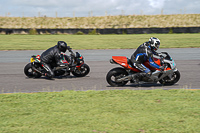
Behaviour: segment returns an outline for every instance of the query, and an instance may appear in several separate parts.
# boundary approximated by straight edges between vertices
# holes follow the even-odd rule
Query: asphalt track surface
[[[4,93],[35,92],[47,92],[67,90],[79,90],[83,91],[88,90],[115,90],[130,89],[135,90],[158,89],[200,89],[200,48],[188,48],[180,49],[160,49],[159,52],[166,51],[172,56],[176,63],[177,67],[181,74],[181,78],[178,83],[172,86],[163,86],[159,84],[133,84],[129,83],[123,87],[111,87],[106,81],[106,75],[109,70],[115,67],[119,67],[120,65],[110,64],[109,60],[112,55],[123,55],[129,57],[131,56],[135,49],[128,49],[118,50],[120,49],[112,50],[73,50],[77,51],[83,55],[86,63],[90,66],[91,70],[88,76],[84,77],[78,78],[72,75],[67,77],[57,78],[53,80],[48,80],[44,77],[37,79],[32,79],[25,76],[23,71],[24,67],[29,61],[31,55],[36,54],[41,54],[43,50],[31,51],[0,51],[0,93]]]

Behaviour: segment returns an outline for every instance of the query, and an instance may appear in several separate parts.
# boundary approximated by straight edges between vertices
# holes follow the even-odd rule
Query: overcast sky
[[[115,15],[139,15],[143,14],[148,15],[154,15],[163,13],[164,14],[200,14],[200,0],[0,0],[0,16],[21,17],[27,17],[42,16],[46,15],[48,17],[62,17],[72,17],[74,16],[79,17],[96,16]]]

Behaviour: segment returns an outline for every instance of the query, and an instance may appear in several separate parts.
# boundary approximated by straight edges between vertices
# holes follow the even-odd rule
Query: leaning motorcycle
[[[162,84],[163,85],[172,85],[178,82],[180,78],[180,73],[177,68],[175,62],[167,52],[161,52],[161,57],[152,57],[154,58],[154,62],[160,66],[164,66],[164,71],[151,67],[149,61],[144,62],[144,65],[152,71],[152,73],[150,77],[144,76],[142,76],[138,78],[137,74],[142,72],[133,66],[133,64],[130,59],[124,56],[112,56],[112,58],[110,61],[111,63],[120,65],[123,67],[117,67],[110,70],[107,74],[106,79],[109,85],[110,84],[112,86],[122,86],[126,85],[129,81],[132,83],[142,84],[143,83],[156,83],[158,82]]]
[[[63,53],[61,53],[61,62],[62,62],[66,64],[65,66],[56,66],[56,64],[51,64],[51,67],[53,71],[55,76],[62,76],[69,75],[71,72],[74,76],[79,77],[83,77],[87,75],[90,71],[90,67],[84,62],[84,58],[83,57],[79,52],[73,53],[73,52],[70,47],[69,52],[70,52],[70,56],[68,56]],[[41,63],[40,59],[40,55],[33,55],[31,59],[30,58],[30,63],[27,64],[24,68],[24,72],[27,77],[32,78],[39,78],[44,75],[45,71],[42,64]]]

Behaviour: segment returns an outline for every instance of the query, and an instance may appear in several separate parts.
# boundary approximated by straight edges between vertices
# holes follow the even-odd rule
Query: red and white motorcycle
[[[152,73],[150,77],[143,76],[143,77],[136,79],[134,79],[138,76],[134,76],[141,72],[140,70],[136,69],[130,59],[124,56],[112,56],[112,59],[109,61],[114,64],[118,64],[123,67],[117,67],[110,70],[107,74],[106,79],[109,85],[110,84],[112,86],[123,86],[127,84],[129,80],[132,83],[140,83],[138,84],[147,83],[155,83],[159,82],[164,85],[172,85],[178,82],[180,78],[180,73],[176,67],[176,64],[169,54],[166,52],[161,52],[161,58],[158,58],[154,57],[154,59],[155,63],[161,66],[163,66],[165,67],[164,71],[162,71],[159,69],[154,68],[150,66],[149,61],[144,62],[144,65],[152,71]]]

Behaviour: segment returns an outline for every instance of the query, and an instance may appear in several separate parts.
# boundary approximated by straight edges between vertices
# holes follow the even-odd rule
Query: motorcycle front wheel
[[[84,64],[80,67],[76,67],[74,71],[72,71],[72,74],[77,77],[83,77],[87,75],[90,71],[90,67],[86,64]]]
[[[125,69],[121,68],[115,68],[111,70],[107,73],[106,79],[109,85],[110,83],[110,85],[115,87],[124,86],[126,84],[127,84],[128,81],[116,82],[116,80],[124,77],[128,75],[127,71]]]
[[[174,72],[171,78],[168,77],[168,76],[158,81],[163,85],[173,85],[179,81],[180,77],[180,73],[178,70]]]

